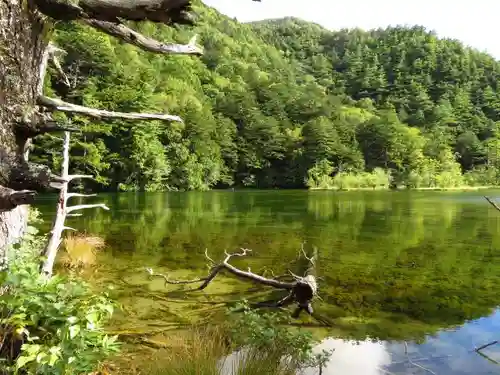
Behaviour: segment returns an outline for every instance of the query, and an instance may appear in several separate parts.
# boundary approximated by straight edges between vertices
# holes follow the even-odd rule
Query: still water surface
[[[127,311],[119,326],[129,330],[140,324],[151,326],[164,321],[186,322],[209,317],[216,310],[198,302],[228,301],[244,297],[257,300],[270,297],[266,289],[253,287],[227,277],[221,277],[203,293],[187,297],[175,287],[164,288],[162,282],[147,280],[143,267],[151,267],[179,278],[206,274],[205,248],[213,258],[222,256],[223,251],[247,247],[253,250],[252,256],[234,263],[259,273],[271,269],[277,274],[290,270],[299,274],[306,265],[298,257],[301,243],[309,253],[318,248],[317,274],[320,278],[320,301],[315,302],[315,310],[333,322],[332,330],[315,328],[321,337],[327,337],[320,346],[335,349],[330,366],[324,373],[332,375],[421,374],[434,372],[438,374],[500,374],[500,345],[492,346],[484,350],[485,358],[474,352],[473,348],[500,338],[500,314],[496,309],[500,304],[500,213],[491,208],[479,192],[359,192],[251,191],[233,192],[218,191],[202,193],[101,194],[98,199],[107,203],[112,211],[90,210],[83,218],[70,218],[69,226],[105,238],[108,247],[99,255],[99,264],[92,277],[102,282],[113,282],[119,285],[117,295]],[[39,207],[50,222],[55,201],[52,196],[40,199]],[[172,302],[163,304],[152,300],[153,295],[184,299],[182,307]],[[500,191],[488,191],[489,196],[500,198]],[[409,345],[405,355],[405,340]]]

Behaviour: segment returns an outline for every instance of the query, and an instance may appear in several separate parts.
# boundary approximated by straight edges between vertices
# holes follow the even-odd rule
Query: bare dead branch
[[[21,135],[26,138],[32,138],[39,135],[48,133],[57,132],[69,131],[70,132],[77,132],[81,130],[76,127],[68,125],[61,125],[52,119],[47,121],[34,122],[30,121],[24,121],[16,123],[16,134]]]
[[[293,271],[288,270],[288,272],[292,278],[296,279],[294,280],[300,280],[304,278],[302,277],[297,275],[292,272]]]
[[[210,257],[208,253],[208,249],[205,249],[205,256],[209,261],[212,264],[210,265],[214,265],[215,263],[215,261]]]
[[[62,241],[62,233],[66,230],[76,231],[76,229],[65,225],[66,216],[79,216],[82,214],[70,214],[73,211],[90,208],[102,208],[109,211],[109,208],[104,204],[95,204],[67,206],[68,199],[75,197],[82,197],[93,196],[96,194],[90,194],[68,193],[68,187],[71,179],[93,177],[82,175],[69,175],[69,168],[70,132],[64,132],[63,155],[63,159],[60,177],[56,177],[55,180],[60,186],[59,199],[57,205],[57,210],[50,238],[44,251],[45,259],[41,266],[41,272],[45,277],[50,278],[52,274],[55,261],[58,249]]]
[[[56,189],[60,190],[66,185],[72,181],[78,179],[94,179],[94,176],[90,175],[69,175],[65,177],[57,176],[53,175],[50,186]]]
[[[193,16],[189,13],[191,10],[191,0],[79,0],[79,6],[92,18],[111,21],[118,18],[134,21],[139,21],[146,20],[168,24],[187,24],[191,25],[193,22]]]
[[[39,76],[37,90],[37,94],[39,95],[43,95],[43,88],[46,74],[50,57],[50,55],[47,47],[44,52],[39,66]]]
[[[68,217],[79,217],[84,215],[81,213],[71,213],[66,215]]]
[[[109,118],[135,120],[152,120],[173,121],[182,122],[182,119],[178,116],[166,114],[136,113],[131,112],[131,113],[116,112],[92,108],[78,105],[62,101],[62,100],[41,95],[38,98],[38,104],[51,109],[51,110],[83,115],[95,118]]]
[[[250,280],[260,284],[282,289],[286,289],[288,290],[293,289],[294,283],[287,283],[272,279],[269,279],[253,273],[249,271],[244,271],[232,266],[229,262],[232,257],[242,257],[252,250],[242,248],[241,252],[231,253],[225,252],[226,257],[222,262],[213,266],[209,275],[205,277],[194,280],[186,281],[177,281],[168,279],[165,275],[159,274],[155,274],[151,268],[147,268],[149,275],[162,277],[166,280],[170,280],[166,283],[175,284],[187,284],[189,283],[204,282],[197,290],[203,290],[209,283],[221,270],[225,270],[239,278]],[[215,263],[208,255],[206,251],[205,255],[211,262]]]
[[[47,53],[49,61],[51,61],[58,73],[64,84],[68,87],[70,87],[70,83],[68,78],[64,71],[63,70],[59,62],[59,57],[66,54],[66,51],[56,46],[51,42],[47,45],[45,53]]]
[[[192,25],[194,21],[193,15],[190,14],[191,6],[191,0],[80,0],[77,5],[69,1],[61,0],[35,0],[35,3],[40,11],[46,15],[58,20],[72,20],[93,18],[96,19],[113,22],[119,19],[123,19],[133,21],[141,21],[146,20],[164,23],[169,25],[176,24],[185,24]]]
[[[66,207],[66,213],[69,213],[78,210],[94,208],[101,208],[105,210],[109,210],[109,206],[108,208],[105,204],[81,204],[83,205],[78,205]]]
[[[48,278],[52,276],[53,269],[58,249],[62,241],[62,234],[65,229],[66,209],[66,196],[68,188],[68,183],[62,183],[59,195],[55,220],[51,232],[52,234],[46,246],[44,253],[45,259],[41,265],[41,271],[44,276]],[[69,171],[69,160],[70,138],[70,132],[64,132],[63,155],[63,159],[61,169],[61,178],[63,179],[67,178]]]
[[[65,180],[65,181],[69,182],[74,180],[77,179],[94,179],[94,176],[90,175],[83,175],[77,174],[75,175],[68,175]]]
[[[217,265],[208,254],[207,250],[205,250],[205,256],[212,265],[209,273],[206,277],[202,277],[191,280],[173,280],[164,274],[156,273],[150,268],[146,269],[150,276],[155,276],[163,278],[166,284],[189,284],[202,283],[199,287],[190,290],[204,290],[210,283],[220,272],[224,270],[240,279],[251,281],[258,284],[272,287],[278,289],[289,290],[289,295],[271,305],[275,307],[281,307],[295,302],[299,305],[292,316],[298,317],[301,311],[306,311],[313,316],[313,310],[311,304],[312,299],[317,295],[317,284],[314,275],[307,275],[303,277],[298,276],[290,272],[295,281],[289,282],[280,281],[276,278],[270,279],[252,272],[250,268],[246,271],[240,269],[229,263],[232,257],[242,257],[248,254],[252,250],[243,248],[238,252],[232,253],[224,252],[225,256],[224,260]]]
[[[69,87],[70,85],[68,78],[64,72],[59,62],[59,56],[63,55],[67,52],[56,46],[51,42],[49,42],[44,52],[42,59],[40,63],[39,74],[39,79],[38,83],[37,92],[39,95],[43,95],[43,87],[47,69],[49,62],[52,62],[64,84]]]
[[[306,260],[307,259],[310,263],[314,264],[315,258],[314,256],[310,257],[307,254],[304,248],[305,243],[302,243],[301,246],[301,250],[302,254]]]
[[[198,278],[190,280],[173,280],[169,279],[167,275],[153,272],[152,268],[146,268],[146,270],[149,274],[150,276],[155,277],[160,277],[164,279],[165,283],[165,285],[170,284],[174,285],[198,283],[206,280],[207,278],[206,277],[202,278]]]
[[[96,194],[88,194],[72,193],[68,193],[67,195],[67,199],[69,199],[75,197],[94,197],[98,195]]]
[[[93,19],[87,19],[82,21],[91,26],[128,43],[136,46],[146,51],[161,54],[187,54],[199,56],[203,54],[203,48],[196,46],[196,36],[191,39],[187,44],[165,43],[143,35],[121,23],[117,23]]]
[[[33,204],[36,192],[31,190],[26,190],[16,191],[12,189],[0,186],[0,212],[4,212],[9,211],[13,209],[18,206],[22,205]]]
[[[485,359],[494,364],[499,365],[500,365],[500,363],[497,361],[493,359],[484,353],[480,351],[477,351],[477,355],[478,354]]]
[[[493,201],[488,197],[486,196],[483,197],[498,211],[500,211],[500,207]]]
[[[491,342],[490,342],[479,347],[474,350],[477,352],[479,352],[484,349],[490,346],[497,344],[500,341],[496,340]]]

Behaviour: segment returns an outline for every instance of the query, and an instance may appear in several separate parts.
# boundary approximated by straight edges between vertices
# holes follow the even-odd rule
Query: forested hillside
[[[62,65],[70,77],[71,85],[69,89],[54,78],[46,80],[45,90],[74,103],[120,111],[168,112],[183,117],[184,124],[144,123],[131,126],[121,120],[102,122],[76,117],[70,120],[82,127],[83,132],[74,136],[72,171],[99,176],[96,182],[86,182],[91,189],[124,190],[205,189],[231,186],[295,188],[308,187],[381,187],[392,185],[415,187],[448,187],[464,185],[494,185],[499,183],[500,151],[500,97],[497,86],[500,75],[500,64],[490,56],[467,48],[457,41],[440,39],[420,27],[365,31],[357,30],[328,31],[317,25],[293,19],[272,20],[249,24],[241,24],[220,14],[213,9],[199,5],[200,21],[195,30],[206,52],[203,57],[153,55],[79,24],[57,24],[57,43],[68,52]],[[61,143],[49,134],[37,139],[30,157],[58,168]],[[191,36],[186,29],[141,23],[133,27],[160,40],[186,42]]]

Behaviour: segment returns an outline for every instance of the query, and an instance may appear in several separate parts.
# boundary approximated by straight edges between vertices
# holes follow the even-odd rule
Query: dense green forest
[[[51,74],[45,82],[46,92],[72,102],[110,110],[164,112],[180,115],[186,122],[169,124],[150,122],[127,124],[121,120],[102,122],[74,116],[71,121],[83,129],[73,137],[71,170],[97,176],[96,182],[85,182],[85,187],[97,190],[200,190],[229,187],[288,188],[338,188],[399,186],[414,187],[449,187],[467,185],[498,185],[500,161],[500,97],[497,84],[500,73],[500,63],[490,56],[466,47],[456,40],[442,39],[421,27],[395,27],[370,31],[354,30],[329,31],[315,24],[289,18],[242,24],[220,14],[214,9],[198,4],[199,20],[195,30],[206,53],[201,57],[154,55],[82,25],[61,23],[57,25],[57,43],[68,52],[62,64],[72,83],[69,89],[57,80],[57,74]],[[59,168],[61,145],[57,138],[46,135],[35,139],[31,158]],[[186,42],[194,32],[183,27],[173,28],[151,23],[140,23],[135,28],[160,40]]]

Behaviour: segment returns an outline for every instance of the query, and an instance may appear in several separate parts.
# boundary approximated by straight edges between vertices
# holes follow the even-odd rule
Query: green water
[[[270,297],[269,290],[221,276],[203,292],[185,294],[178,286],[164,287],[161,280],[148,280],[144,271],[145,266],[176,277],[194,277],[206,274],[205,248],[214,259],[222,257],[223,252],[245,247],[252,249],[252,256],[234,261],[235,265],[258,272],[272,269],[276,275],[290,270],[301,274],[305,266],[298,251],[303,242],[307,252],[318,249],[317,273],[320,278],[320,300],[314,304],[315,310],[335,323],[330,330],[320,329],[321,335],[347,339],[407,340],[422,348],[430,342],[454,331],[454,339],[470,349],[485,342],[472,342],[471,336],[463,333],[464,328],[480,324],[483,335],[476,340],[495,338],[495,309],[500,303],[500,212],[495,211],[478,192],[386,192],[228,191],[199,193],[103,194],[94,200],[108,203],[110,211],[88,210],[83,218],[70,218],[68,225],[106,239],[107,247],[98,257],[100,265],[92,270],[92,278],[99,282],[116,284],[116,297],[124,304],[125,312],[116,319],[122,330],[157,327],[166,322],[178,323],[215,318],[222,302],[247,297],[256,301]],[[38,206],[49,221],[54,209],[54,197],[40,198]],[[500,197],[500,192],[488,191],[489,197]],[[315,321],[304,318],[313,327]]]

